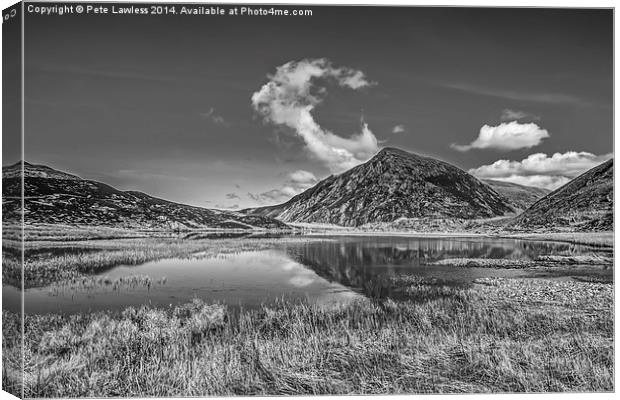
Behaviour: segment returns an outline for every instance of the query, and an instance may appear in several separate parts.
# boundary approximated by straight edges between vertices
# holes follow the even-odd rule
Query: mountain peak
[[[80,177],[42,165],[38,165],[23,161],[23,176],[29,178],[57,179],[64,180],[77,180],[81,179]],[[22,173],[22,162],[21,160],[11,165],[2,167],[2,177],[5,179],[21,177]]]
[[[394,147],[389,147],[383,147],[380,151],[379,153],[395,153],[404,152],[404,151],[398,148]]]
[[[286,222],[328,223],[346,226],[357,226],[377,222],[391,222],[399,218],[456,218],[467,219],[500,216],[514,211],[505,198],[466,172],[446,162],[410,153],[394,147],[387,147],[382,149],[370,160],[339,175],[328,178],[283,204],[247,210],[248,213],[279,218]]]
[[[3,166],[3,169],[10,169],[17,168],[21,168],[22,164],[22,160],[20,160],[12,164],[7,166]],[[23,161],[24,166],[30,166],[31,164],[25,161]]]
[[[417,156],[417,155],[395,147],[384,147],[378,152],[376,156],[394,155],[403,156]]]
[[[23,203],[24,217],[28,223],[65,224],[74,224],[156,229],[202,229],[207,228],[248,230],[257,229],[289,229],[284,223],[267,218],[242,215],[238,213],[215,210],[181,204],[154,197],[144,193],[132,191],[121,191],[103,183],[85,179],[42,165],[35,165],[24,162],[24,169],[21,161],[15,164],[3,167],[3,218],[8,222],[22,219],[20,212]]]
[[[555,229],[559,227],[565,228],[569,227],[573,230],[584,231],[594,231],[613,230],[613,158],[580,175],[571,181],[542,198],[513,220],[512,226],[521,229]]]
[[[451,165],[441,160],[411,152],[399,148],[393,147],[384,147],[370,160],[371,162],[374,160],[382,160],[386,158],[391,158],[399,161],[405,163],[414,163],[420,166],[426,163],[430,165],[436,165],[440,164]]]

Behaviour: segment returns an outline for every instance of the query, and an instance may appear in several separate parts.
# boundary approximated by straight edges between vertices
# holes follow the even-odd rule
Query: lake
[[[70,313],[117,309],[146,304],[165,307],[199,298],[209,302],[222,302],[233,308],[253,308],[282,299],[305,301],[321,304],[340,304],[371,293],[374,283],[382,278],[403,274],[435,279],[447,284],[466,285],[480,277],[528,277],[545,275],[555,277],[584,272],[557,269],[552,273],[526,269],[511,269],[428,265],[436,261],[452,258],[473,258],[530,260],[542,255],[573,255],[594,251],[589,247],[563,243],[506,239],[474,238],[429,238],[407,237],[336,236],[307,241],[272,241],[272,248],[206,257],[196,253],[193,258],[167,259],[131,266],[119,265],[93,277],[92,284],[54,284],[44,287],[27,289],[24,296],[26,313]],[[4,285],[3,290],[4,309],[19,310],[20,296],[18,288]],[[585,268],[586,273],[612,275],[612,270]]]

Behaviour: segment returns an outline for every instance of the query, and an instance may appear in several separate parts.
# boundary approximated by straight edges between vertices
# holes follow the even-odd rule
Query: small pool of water
[[[323,304],[346,303],[357,297],[370,294],[374,289],[375,282],[384,278],[403,274],[435,279],[455,285],[467,285],[477,278],[488,277],[503,277],[564,276],[572,272],[559,270],[551,274],[533,270],[472,267],[457,267],[446,265],[428,265],[434,261],[450,258],[533,259],[540,255],[575,255],[592,250],[586,247],[560,243],[526,241],[507,239],[454,238],[357,237],[327,237],[323,240],[301,241],[273,241],[273,248],[218,256],[171,259],[150,262],[135,266],[120,265],[93,277],[93,285],[69,284],[65,285],[53,284],[47,287],[27,289],[24,296],[25,313],[46,313],[53,312],[70,313],[117,309],[148,304],[163,307],[187,302],[197,297],[209,302],[222,302],[233,308],[252,308],[275,302],[279,299],[300,300]],[[20,291],[10,286],[3,286],[4,309],[20,310]],[[148,277],[149,284],[136,280],[136,284],[117,284],[122,277]],[[594,268],[580,270],[579,274],[613,274],[611,270],[604,271]],[[384,295],[390,295],[389,288]]]

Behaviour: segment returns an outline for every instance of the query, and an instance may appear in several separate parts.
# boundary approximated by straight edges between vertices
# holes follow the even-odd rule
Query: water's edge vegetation
[[[441,286],[404,279],[397,283],[409,297],[404,300],[361,300],[345,307],[333,308],[283,302],[275,306],[237,313],[229,312],[225,306],[199,301],[165,310],[146,307],[115,312],[72,315],[27,315],[25,321],[26,338],[25,393],[27,397],[224,395],[237,394],[304,394],[575,391],[613,391],[613,328],[612,285],[586,282],[554,287],[542,282],[524,285],[512,280],[488,280],[469,289]],[[9,368],[19,361],[19,337],[4,335],[3,340],[5,359],[3,382],[5,388],[18,388],[20,380]],[[13,332],[11,327],[19,323],[17,315],[3,312],[4,332]],[[547,290],[548,298],[536,295]]]
[[[21,371],[21,315],[3,310],[3,390],[29,397],[183,396],[273,394],[339,394],[586,391],[613,391],[613,282],[583,280],[513,279],[484,278],[467,287],[458,287],[438,281],[398,275],[387,282],[377,282],[377,291],[368,290],[367,297],[339,307],[286,301],[252,310],[234,310],[222,305],[200,301],[164,308],[144,307],[94,313],[25,315],[24,375]],[[131,265],[165,257],[194,257],[272,246],[275,240],[326,240],[318,238],[262,239],[191,241],[167,237],[154,241],[139,237],[121,240],[107,236],[94,241],[55,239],[46,233],[32,236],[26,245],[25,283],[40,284],[45,282],[78,278],[120,263]],[[3,258],[3,279],[21,271],[7,258]],[[387,283],[396,295],[389,298],[382,296],[382,287]]]
[[[263,238],[259,239],[248,237],[242,241],[233,239],[203,240],[187,240],[182,236],[161,231],[149,232],[107,228],[96,229],[84,227],[68,227],[53,229],[45,225],[36,225],[25,229],[23,272],[20,257],[21,251],[20,231],[7,231],[3,241],[3,262],[2,281],[20,288],[23,275],[25,288],[43,286],[54,282],[72,280],[91,274],[101,272],[118,265],[135,265],[167,258],[189,258],[270,248],[276,242],[281,243],[286,240],[293,241],[329,240],[318,236],[293,236],[285,238]],[[521,234],[498,236],[512,239],[543,240],[580,244],[613,250],[613,232],[592,233]],[[383,236],[389,236],[389,233],[379,233]],[[377,233],[365,233],[371,235]]]

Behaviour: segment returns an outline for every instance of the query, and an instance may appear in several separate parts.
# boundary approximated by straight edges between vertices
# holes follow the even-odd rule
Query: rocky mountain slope
[[[427,217],[468,219],[493,217],[513,212],[506,198],[461,169],[442,161],[409,153],[395,148],[384,148],[369,161],[339,175],[329,177],[283,204],[244,210],[247,214],[277,218],[286,222],[326,223],[347,226],[358,226],[375,222],[390,222],[400,218],[416,218]]]
[[[43,166],[24,163],[24,208],[25,223],[76,224],[151,229],[193,229],[208,228],[231,229],[284,229],[288,227],[281,222],[267,217],[246,215],[241,213],[208,209],[180,204],[153,197],[140,192],[118,190],[104,183],[88,180]],[[3,178],[3,221],[20,220],[19,214],[21,190],[21,163],[2,168]]]
[[[613,158],[577,177],[565,185],[547,195],[538,201],[513,220],[509,227],[515,229],[548,229],[567,228],[578,231],[600,231],[613,230]]]
[[[484,179],[481,181],[488,185],[500,194],[507,198],[512,206],[517,210],[524,210],[526,209],[550,192],[550,190],[542,188],[521,185],[513,183],[488,179]]]

